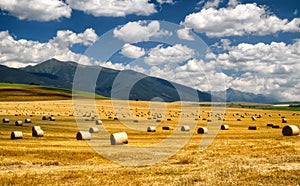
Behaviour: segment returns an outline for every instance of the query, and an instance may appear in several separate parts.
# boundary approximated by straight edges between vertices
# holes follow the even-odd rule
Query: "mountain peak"
[[[231,91],[236,91],[236,90],[230,87],[226,90],[226,92]]]
[[[46,64],[51,64],[49,63],[59,64],[65,64],[63,63],[68,64],[73,64],[77,65],[78,63],[71,61],[62,61],[55,58],[51,58],[51,59],[45,61],[37,65]]]
[[[215,93],[220,96],[225,94],[226,91],[226,101],[231,102],[241,101],[242,102],[252,102],[265,103],[270,103],[279,101],[274,98],[264,95],[260,94],[256,94],[247,92],[243,92],[239,90],[234,89],[230,87],[225,91],[219,91]]]

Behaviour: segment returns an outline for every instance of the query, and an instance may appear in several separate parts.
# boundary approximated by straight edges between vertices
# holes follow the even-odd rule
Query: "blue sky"
[[[17,1],[1,0],[0,5],[1,12],[0,19],[0,64],[12,67],[20,67],[37,64],[53,57],[65,61],[70,60],[89,65],[99,65],[117,69],[132,69],[150,75],[160,77],[196,88],[205,91],[225,89],[231,87],[238,90],[273,96],[283,101],[292,100],[300,100],[300,40],[300,1],[290,0],[213,0],[209,1],[199,0],[159,0],[155,1],[141,0],[86,0],[82,1],[68,0],[43,0]],[[113,40],[119,42],[117,52],[105,61],[91,50],[105,50]],[[103,39],[102,34],[107,34],[108,39]],[[167,26],[171,22],[176,26]],[[92,61],[91,57],[95,58],[99,61]],[[166,40],[172,43],[166,44]]]

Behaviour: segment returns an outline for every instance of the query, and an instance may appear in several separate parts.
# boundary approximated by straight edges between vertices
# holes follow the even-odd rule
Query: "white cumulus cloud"
[[[69,6],[62,1],[60,0],[30,0],[26,1],[22,0],[21,1],[13,0],[1,0],[0,3],[0,9],[9,12],[9,14],[15,16],[20,19],[22,20],[26,19],[30,20],[45,21],[56,20],[62,17],[65,17],[70,18],[72,10]]]
[[[148,56],[146,56],[144,60],[145,62],[146,63],[150,65],[156,65],[169,64],[167,63],[173,64],[177,64],[186,61],[195,56],[195,51],[192,49],[187,47],[187,46],[181,44],[177,44],[173,46],[169,46],[165,48],[161,45],[156,46],[158,47],[153,48],[149,51]]]
[[[11,36],[8,31],[4,31],[0,32],[0,64],[12,67],[22,67],[35,64],[42,62],[51,58],[56,58],[59,60],[67,61],[69,60],[78,62],[84,64],[90,64],[90,59],[83,55],[75,53],[70,50],[70,47],[75,44],[91,45],[92,43],[96,41],[98,37],[95,32],[91,29],[87,29],[82,33],[77,34],[70,31],[58,31],[56,36],[52,39],[47,42],[43,43],[36,41],[21,39],[17,40]]]
[[[94,43],[98,38],[98,36],[93,29],[89,28],[82,33],[77,34],[69,30],[62,30],[57,31],[57,33],[56,37],[55,37],[48,42],[58,45],[59,48],[66,48],[75,44],[81,44],[85,46],[88,46]]]
[[[194,29],[195,32],[204,33],[210,37],[237,36],[242,36],[248,34],[260,35],[264,35],[273,34],[279,32],[300,32],[300,18],[295,18],[290,21],[287,19],[280,19],[275,15],[266,10],[266,6],[259,6],[254,3],[252,4],[240,4],[233,7],[231,6],[223,8],[217,9],[213,8],[203,9],[199,12],[190,14],[186,16],[184,22],[180,23],[187,27]]]
[[[229,0],[228,5],[229,6],[234,7],[238,5],[239,4],[238,0]]]
[[[158,0],[156,1],[160,4],[165,4],[163,3],[169,4],[173,4],[174,3],[173,0]]]
[[[226,70],[233,79],[228,84],[228,86],[244,91],[256,93],[273,95],[282,100],[300,100],[300,96],[296,92],[300,92],[300,88],[298,87],[300,76],[300,65],[299,61],[300,57],[300,53],[299,49],[300,45],[300,39],[296,39],[293,43],[289,44],[282,42],[271,42],[270,44],[260,43],[254,44],[242,43],[235,46],[228,46],[228,52],[217,54],[212,58],[210,58],[211,61],[215,61],[224,70]]]
[[[172,33],[168,31],[160,29],[160,23],[157,21],[152,21],[148,24],[144,21],[138,21],[136,22],[129,22],[123,26],[119,28],[114,29],[113,33],[114,37],[115,37],[126,42],[133,43],[145,41],[147,41],[152,37],[158,37],[172,35]]]
[[[19,1],[15,0],[0,0],[0,9],[7,12],[11,15],[16,17],[22,20],[28,20],[47,21],[56,20],[63,17],[69,18],[71,17],[72,9],[82,11],[87,14],[90,14],[97,17],[101,16],[118,17],[123,17],[131,14],[136,15],[148,16],[152,14],[157,12],[155,5],[147,0],[85,0],[29,0],[27,1],[23,0]],[[158,0],[158,3],[161,4],[167,3],[172,4],[174,0]]]
[[[117,0],[79,0],[81,1],[75,0],[66,0],[67,4],[73,9],[80,10],[86,13],[91,14],[95,16],[106,16],[119,17],[123,17],[130,14],[143,15],[147,16],[157,12],[153,3],[149,3],[149,1],[147,0],[121,0],[123,1]]]
[[[177,30],[178,39],[179,38],[185,40],[190,40],[190,41],[194,40],[194,38],[191,34],[190,31],[191,33],[190,29],[186,28],[181,29]]]
[[[222,1],[223,0],[212,0],[206,1],[208,0],[203,0],[198,3],[199,5],[204,4],[203,7],[204,8],[217,8]]]
[[[214,62],[204,62],[203,60],[191,59],[184,64],[179,64],[176,66],[165,65],[163,66],[152,66],[146,73],[151,76],[163,78],[173,82],[179,83],[197,89],[204,91],[218,90],[222,90],[226,89],[226,83],[230,81],[231,77],[227,75],[222,72],[217,72],[217,64]]]
[[[139,47],[126,43],[122,48],[120,53],[125,56],[132,59],[136,59],[141,57],[145,55],[146,52],[145,51],[143,48]]]
[[[122,70],[131,69],[133,68],[129,65],[125,65],[121,63],[115,63],[117,62],[112,63],[111,61],[107,61],[103,62],[99,61],[94,61],[94,65],[98,65],[99,66],[113,69],[118,70]]]

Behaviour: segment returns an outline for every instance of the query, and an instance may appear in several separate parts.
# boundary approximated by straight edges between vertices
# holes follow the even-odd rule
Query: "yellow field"
[[[213,108],[207,107],[199,107],[192,104],[185,104],[182,108],[180,103],[156,103],[133,101],[129,103],[130,109],[123,106],[125,102],[119,101],[120,105],[109,100],[96,100],[96,112],[88,106],[73,109],[73,104],[71,100],[63,101],[8,102],[0,102],[0,185],[7,185],[277,185],[300,185],[300,136],[283,136],[281,132],[283,126],[291,123],[300,127],[300,112],[231,108],[227,108],[223,123],[229,125],[229,130],[219,130],[211,145],[203,151],[199,151],[199,146],[205,134],[197,134],[197,128],[209,125],[206,119],[212,119],[214,123],[219,118],[214,115],[209,116]],[[101,119],[106,130],[110,133],[126,131],[129,139],[128,145],[123,146],[145,147],[160,143],[169,138],[177,128],[185,124],[196,123],[196,128],[192,132],[192,136],[186,145],[177,153],[157,164],[140,166],[125,166],[105,158],[99,154],[85,141],[76,141],[76,134],[79,130],[74,116],[79,116],[80,127],[85,124],[87,129],[92,126],[96,127],[95,122],[89,117],[81,118],[86,113]],[[31,126],[40,126],[44,131],[44,137],[35,138],[31,136]],[[9,135],[13,131],[23,131],[23,139],[11,140]],[[147,133],[146,128],[151,125],[157,125],[157,131],[153,133]],[[43,115],[48,116],[53,115],[56,121],[42,120]],[[139,130],[128,129],[126,124],[140,127],[146,130]],[[10,124],[2,124],[2,118],[10,118]],[[14,121],[23,120],[23,126],[15,126]],[[267,127],[268,123],[279,125],[279,129]],[[167,131],[161,130],[162,126],[169,126],[174,129]],[[130,156],[140,158],[141,153],[132,152]],[[263,116],[254,121],[250,118],[256,114]],[[258,130],[247,130],[250,125],[256,125]],[[281,116],[287,117],[287,124],[281,123]],[[97,135],[90,140],[91,145],[97,139],[102,137]],[[151,154],[145,154],[145,161],[151,160]],[[25,118],[31,118],[32,122],[28,124],[24,123]],[[181,138],[186,136],[180,132],[174,137]],[[173,147],[163,146],[167,152]],[[163,118],[154,118],[161,112]],[[109,136],[104,136],[103,140],[109,141]],[[122,149],[123,145],[114,148]],[[115,116],[120,120],[114,120]],[[161,123],[155,121],[161,119]],[[220,109],[219,114],[223,114]]]

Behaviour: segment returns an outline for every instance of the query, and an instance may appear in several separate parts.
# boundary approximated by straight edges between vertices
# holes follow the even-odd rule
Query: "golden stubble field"
[[[110,100],[96,100],[96,111],[90,111],[86,108],[74,108],[71,100],[58,101],[8,102],[0,102],[0,185],[7,185],[277,185],[300,185],[300,136],[283,136],[281,132],[284,125],[291,124],[300,126],[300,112],[249,109],[233,108],[226,108],[223,124],[229,124],[229,130],[219,130],[211,145],[203,151],[199,151],[199,145],[203,136],[208,134],[197,134],[197,128],[208,125],[207,119],[218,120],[215,115],[209,116],[212,111],[212,107],[200,107],[194,104],[184,104],[185,113],[181,112],[182,108],[180,103],[160,103],[133,101],[129,103],[130,108],[118,107],[114,104],[114,110]],[[163,131],[161,126],[168,126],[172,128],[181,127],[179,121],[190,122],[196,122],[196,127],[188,143],[175,154],[166,160],[154,165],[144,166],[124,166],[103,157],[93,150],[86,141],[76,141],[76,134],[79,130],[74,115],[83,115],[92,116],[82,118],[81,123],[85,122],[87,126],[97,127],[90,117],[94,116],[103,121],[103,126],[111,133],[124,131],[128,133],[129,142],[128,146],[148,146],[161,142],[172,134],[173,130]],[[113,117],[124,118],[133,125],[145,126],[145,131],[135,131],[127,128],[118,120]],[[31,126],[40,126],[44,131],[44,137],[35,138],[31,136]],[[23,131],[23,139],[11,140],[9,135],[13,131]],[[154,124],[158,125],[156,133],[146,133],[146,127]],[[32,123],[15,126],[15,121],[20,120],[24,122],[25,118],[30,118]],[[55,121],[41,120],[43,115],[55,117]],[[161,123],[157,124],[155,117],[162,112]],[[2,124],[2,118],[10,118],[10,124]],[[279,129],[267,127],[268,123],[279,125]],[[254,121],[250,118],[256,114],[263,116]],[[256,125],[258,130],[247,130],[250,125]],[[281,120],[282,115],[287,118],[287,124],[283,124]]]

